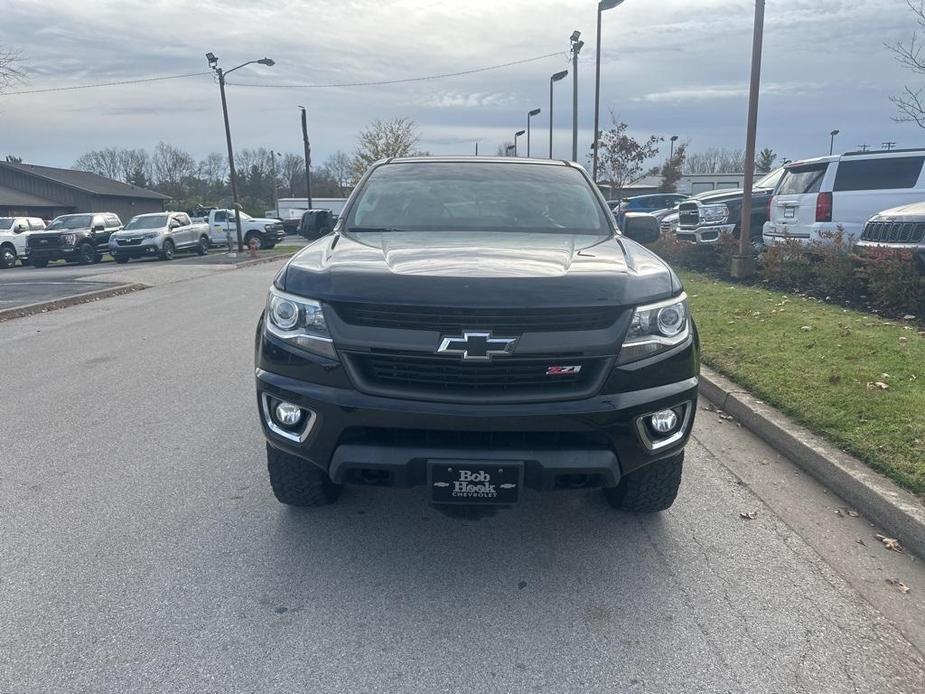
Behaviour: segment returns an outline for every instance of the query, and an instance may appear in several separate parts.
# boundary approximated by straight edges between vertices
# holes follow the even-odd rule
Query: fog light
[[[282,401],[277,404],[275,411],[277,421],[282,425],[288,427],[294,427],[299,424],[302,418],[302,409],[296,405]]]
[[[657,433],[665,435],[674,431],[678,423],[678,416],[673,410],[670,409],[657,412],[650,416],[649,421],[651,428]]]

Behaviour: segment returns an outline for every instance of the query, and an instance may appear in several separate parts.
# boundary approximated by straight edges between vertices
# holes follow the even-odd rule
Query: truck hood
[[[242,220],[242,223],[252,223],[264,225],[269,224],[279,224],[281,223],[279,219],[265,218],[252,218],[248,220]]]
[[[740,200],[744,195],[744,190],[738,189],[736,190],[720,190],[708,195],[699,196],[695,199],[704,204],[716,204],[736,200]],[[753,191],[753,196],[768,195],[772,194],[772,189],[762,188],[755,188]]]
[[[290,261],[276,282],[286,291],[315,299],[403,304],[474,307],[631,305],[669,297],[682,289],[676,276],[657,256],[625,237],[549,233],[407,232],[366,232],[353,235],[331,234],[306,247]]]

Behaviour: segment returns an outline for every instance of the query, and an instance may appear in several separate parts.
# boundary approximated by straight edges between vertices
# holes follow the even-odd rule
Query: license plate
[[[430,461],[428,468],[428,476],[433,503],[464,504],[511,504],[517,502],[523,478],[523,464],[516,461],[486,464],[470,461]]]
[[[795,208],[791,207],[787,207],[784,211],[784,217],[788,219],[791,219],[795,217]]]

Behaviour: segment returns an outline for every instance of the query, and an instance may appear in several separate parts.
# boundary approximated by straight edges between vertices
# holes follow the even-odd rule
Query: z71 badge
[[[547,368],[546,375],[549,376],[576,375],[580,373],[582,366],[580,365],[572,365],[570,366],[551,366]]]

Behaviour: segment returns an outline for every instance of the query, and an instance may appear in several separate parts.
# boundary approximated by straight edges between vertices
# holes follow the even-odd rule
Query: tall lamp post
[[[670,154],[669,161],[673,160],[673,154],[676,141],[680,138],[678,137],[680,136],[674,135],[670,137]]]
[[[225,80],[227,75],[239,69],[252,64],[259,64],[271,67],[276,63],[268,57],[260,59],[248,61],[228,70],[224,70],[218,66],[218,59],[212,52],[208,52],[206,56],[209,66],[216,74],[219,82],[229,165],[229,170],[235,216],[235,220],[238,252],[243,252],[242,230],[237,188],[236,174],[225,90]]]
[[[625,0],[602,0],[598,3],[597,20],[595,86],[594,128],[592,150],[592,180],[597,184],[598,156],[599,124],[600,92],[600,66],[602,13],[607,10],[612,9],[621,4]]]
[[[567,69],[553,74],[550,78],[550,92],[549,115],[549,158],[552,159],[553,155],[553,88],[555,83],[564,79],[568,74]]]
[[[578,156],[577,152],[578,144],[578,56],[584,44],[580,39],[580,31],[575,30],[570,37],[572,57],[573,90],[572,137],[572,161],[577,161]]]
[[[840,134],[840,130],[835,129],[830,132],[830,155],[834,154],[834,141],[836,136]]]
[[[526,130],[527,134],[527,157],[529,158],[531,155],[531,118],[541,113],[541,109],[539,107],[528,112],[527,117],[527,126]]]
[[[748,277],[752,273],[751,234],[752,199],[754,178],[754,170],[761,70],[765,5],[765,0],[756,0],[754,24],[748,111],[743,200],[741,212],[739,252],[732,260],[731,274],[738,278]]]
[[[307,128],[307,115],[305,106],[297,106],[301,111],[301,125],[303,138],[304,156],[306,183],[307,209],[312,210],[311,179],[311,148]]]
[[[505,156],[509,157],[514,150],[515,150],[515,145],[507,145],[505,148]]]
[[[518,155],[517,142],[519,137],[525,134],[526,131],[522,129],[523,130],[516,131],[514,135],[514,156],[517,157]]]

